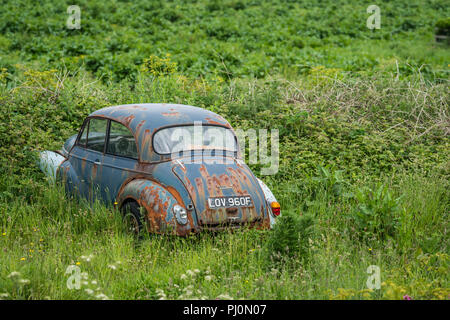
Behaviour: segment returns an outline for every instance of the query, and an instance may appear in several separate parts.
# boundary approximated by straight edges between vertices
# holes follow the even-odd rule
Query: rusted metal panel
[[[269,219],[267,205],[258,183],[248,167],[245,165],[238,166],[234,159],[230,158],[225,159],[217,157],[200,157],[198,158],[183,158],[179,159],[179,164],[175,163],[173,170],[183,183],[185,187],[188,191],[196,209],[199,225],[204,226],[212,226],[230,222],[239,223],[262,222],[266,219]],[[224,208],[213,209],[208,206],[208,198],[213,197],[240,196],[249,195],[253,201],[252,206],[248,207],[237,207],[232,210],[228,210]]]
[[[135,179],[125,185],[118,197],[117,202],[121,204],[130,199],[137,201],[141,207],[145,209],[146,217],[148,221],[147,226],[149,232],[158,233],[169,233],[184,236],[196,231],[197,227],[195,220],[195,214],[188,215],[188,222],[182,226],[176,219],[173,210],[174,205],[178,204],[185,207],[183,199],[175,189],[167,186],[164,186],[157,182],[146,179]]]

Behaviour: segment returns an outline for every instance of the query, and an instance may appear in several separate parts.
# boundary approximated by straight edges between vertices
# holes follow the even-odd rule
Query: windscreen
[[[171,127],[159,130],[155,133],[153,141],[153,147],[155,151],[160,154],[169,154],[178,153],[186,151],[199,150],[222,150],[236,152],[237,150],[237,146],[235,137],[232,131],[226,127],[203,125],[190,125],[188,126],[183,126]]]

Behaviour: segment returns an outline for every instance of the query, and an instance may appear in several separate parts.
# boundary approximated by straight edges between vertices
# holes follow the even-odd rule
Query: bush
[[[354,210],[349,214],[356,227],[358,236],[364,239],[384,240],[386,237],[394,237],[399,226],[399,211],[402,209],[400,201],[402,197],[394,198],[386,185],[379,185],[373,189],[369,188],[369,187],[357,188],[354,194],[354,197],[357,202]]]
[[[445,18],[447,19],[442,19],[436,22],[436,33],[437,35],[441,35],[450,36],[450,18]]]
[[[342,195],[344,191],[344,186],[348,185],[344,179],[342,170],[334,170],[334,168],[329,168],[329,166],[324,167],[319,165],[317,169],[318,171],[318,176],[311,178],[314,182],[331,194],[336,197],[338,197]]]
[[[154,76],[162,76],[172,74],[176,71],[177,65],[176,63],[171,61],[170,54],[166,54],[166,58],[162,58],[152,55],[148,59],[144,59],[144,62],[141,68],[142,72],[150,74]]]

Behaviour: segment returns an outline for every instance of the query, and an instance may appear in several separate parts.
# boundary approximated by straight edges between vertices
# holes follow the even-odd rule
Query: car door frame
[[[81,128],[80,129],[76,140],[68,155],[68,159],[76,173],[80,185],[78,189],[79,194],[90,201],[95,201],[96,197],[95,196],[97,180],[96,178],[99,173],[101,174],[101,166],[103,159],[105,153],[109,127],[109,119],[101,117],[92,116],[85,119]],[[102,152],[88,148],[86,144],[80,144],[80,140],[83,133],[87,126],[86,138],[88,143],[89,137],[89,128],[91,119],[97,119],[106,121],[106,128],[103,148]],[[77,160],[71,161],[74,157]],[[90,171],[89,175],[86,174]]]
[[[97,176],[98,182],[100,188],[101,196],[105,203],[115,202],[119,191],[123,186],[124,183],[138,174],[136,168],[139,163],[139,150],[137,152],[137,156],[136,158],[119,155],[107,152],[110,141],[111,124],[114,122],[126,128],[132,137],[137,149],[138,150],[136,138],[132,131],[122,123],[112,119],[108,119],[106,141],[101,166],[102,167],[100,172]],[[102,177],[103,173],[105,173],[107,177]]]

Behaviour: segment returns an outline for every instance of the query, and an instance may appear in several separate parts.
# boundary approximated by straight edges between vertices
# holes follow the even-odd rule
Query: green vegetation
[[[106,1],[81,1],[81,30],[66,29],[68,2],[46,1],[39,6],[27,1],[1,1],[0,30],[0,298],[12,299],[161,299],[203,298],[292,299],[402,299],[406,294],[414,299],[450,299],[449,256],[450,169],[448,72],[450,54],[447,42],[435,42],[435,33],[446,31],[449,10],[445,1],[400,1],[380,3],[382,29],[366,29],[366,5],[357,1],[243,1]],[[75,133],[86,115],[106,105],[145,102],[172,102],[199,106],[221,114],[236,128],[278,129],[280,138],[280,166],[277,175],[261,177],[273,191],[282,206],[283,217],[273,231],[244,230],[180,238],[150,235],[138,240],[125,231],[119,212],[97,203],[92,206],[66,198],[61,188],[48,183],[35,164],[37,150],[59,149],[66,138]],[[76,264],[85,274],[80,290],[68,290],[66,268]],[[366,285],[368,266],[377,265],[381,270],[381,290],[369,290]],[[250,166],[257,176],[261,170],[260,164]]]

